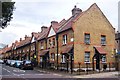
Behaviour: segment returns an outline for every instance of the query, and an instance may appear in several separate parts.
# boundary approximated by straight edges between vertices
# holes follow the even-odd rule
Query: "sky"
[[[119,0],[13,0],[11,1],[16,2],[15,4],[15,8],[16,8],[14,12],[12,21],[11,21],[9,26],[7,28],[3,29],[1,29],[0,36],[0,43],[9,44],[13,44],[11,43],[16,41],[14,40],[19,40],[21,38],[25,39],[24,38],[25,35],[31,36],[31,33],[34,32],[40,32],[41,30],[41,26],[50,26],[51,21],[56,21],[60,22],[61,20],[65,18],[67,20],[72,15],[71,11],[74,7],[76,4],[76,6],[84,11],[88,9],[93,3],[96,3],[102,11],[113,26],[115,29],[116,27],[116,32],[118,29],[118,4]]]

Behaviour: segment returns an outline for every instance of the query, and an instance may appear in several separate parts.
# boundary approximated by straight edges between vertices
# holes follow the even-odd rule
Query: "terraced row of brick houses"
[[[101,64],[112,63],[116,62],[115,61],[114,54],[115,54],[114,49],[115,51],[115,29],[111,24],[97,5],[98,4],[94,3],[85,11],[83,11],[75,6],[74,7],[72,10],[72,16],[68,19],[67,20],[63,19],[63,20],[59,22],[55,21],[52,21],[50,27],[42,26],[41,28],[41,32],[32,32],[31,37],[28,37],[27,34],[23,40],[21,37],[19,41],[15,41],[11,46],[3,49],[4,58],[7,59],[26,60],[24,59],[36,61],[38,66],[43,67],[41,68],[46,68],[49,66],[53,67],[54,68],[59,69],[62,64],[63,69],[64,68],[68,67],[69,69],[78,68],[78,63],[80,63],[82,68],[83,68],[87,65],[84,64],[86,63],[90,64],[93,69],[102,69]]]

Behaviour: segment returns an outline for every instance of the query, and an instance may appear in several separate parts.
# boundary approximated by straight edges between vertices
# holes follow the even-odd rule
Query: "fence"
[[[72,64],[72,69],[71,66],[69,63],[59,63],[59,67],[57,71],[56,64],[55,63],[53,64],[54,63],[50,64],[49,62],[49,66],[46,67],[48,68],[43,68],[42,66],[42,69],[45,69],[50,71],[54,71],[65,72],[74,74],[78,75],[85,74],[90,74],[97,73],[106,72],[115,71],[115,66],[116,64],[112,62],[110,63],[100,63],[100,65],[99,69],[96,69],[96,63],[94,63],[94,70],[93,68],[93,64],[91,63],[77,63],[73,65]]]

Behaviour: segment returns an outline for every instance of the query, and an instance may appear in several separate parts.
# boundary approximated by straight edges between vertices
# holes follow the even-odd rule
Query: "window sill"
[[[66,44],[62,44],[62,46],[66,46]]]
[[[67,62],[61,62],[61,64],[65,64]]]
[[[84,63],[88,64],[86,63],[90,64],[92,62],[84,62]]]
[[[103,63],[108,63],[106,62],[100,62]]]
[[[106,46],[106,44],[101,44],[102,46]]]
[[[86,45],[90,45],[90,43],[85,43]]]

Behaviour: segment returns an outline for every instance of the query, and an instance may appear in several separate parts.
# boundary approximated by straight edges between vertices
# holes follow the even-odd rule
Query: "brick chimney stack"
[[[83,11],[79,8],[77,8],[76,4],[72,10],[72,15],[74,16],[82,12]]]
[[[25,41],[28,37],[27,34],[26,36],[25,34]]]
[[[58,25],[58,22],[56,21],[51,21],[51,25],[54,26],[54,25]]]
[[[21,43],[22,39],[21,37],[19,41],[20,41]]]
[[[45,31],[48,27],[44,26],[41,27],[41,32]]]

